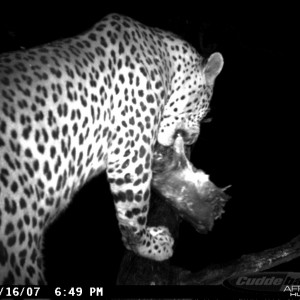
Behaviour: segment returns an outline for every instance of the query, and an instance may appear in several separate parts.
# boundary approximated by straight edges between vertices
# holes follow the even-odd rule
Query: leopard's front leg
[[[116,136],[111,141],[108,153],[107,166],[107,174],[113,196],[120,229],[122,234],[122,238],[126,248],[132,250],[141,256],[160,261],[167,259],[172,256],[173,252],[172,248],[174,241],[166,227],[147,227],[147,215],[149,210],[150,192],[152,174],[151,165],[153,154],[154,138],[157,126],[153,128],[150,124],[157,124],[158,117],[154,120],[156,114],[148,113],[149,117],[145,117],[149,124],[146,124],[144,120],[137,118],[133,121],[128,122],[128,118],[116,120],[115,128]],[[158,112],[158,107],[155,111]]]

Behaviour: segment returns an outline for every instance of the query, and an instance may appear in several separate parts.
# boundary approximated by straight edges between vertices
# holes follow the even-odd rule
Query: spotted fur
[[[28,50],[0,55],[0,258],[0,284],[39,284],[44,282],[41,246],[44,230],[69,203],[76,191],[91,178],[106,170],[114,200],[118,221],[125,246],[140,255],[157,260],[168,259],[172,254],[173,239],[166,227],[146,227],[152,174],[151,168],[153,148],[156,141],[165,146],[173,146],[175,132],[179,130],[185,133],[185,142],[190,145],[197,139],[199,132],[199,123],[206,114],[215,78],[221,70],[223,63],[222,56],[216,52],[206,61],[187,43],[171,33],[145,26],[127,17],[113,14],[106,17],[87,32],[75,37],[55,42]]]

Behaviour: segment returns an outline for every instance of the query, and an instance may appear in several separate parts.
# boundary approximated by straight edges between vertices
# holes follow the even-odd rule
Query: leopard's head
[[[157,140],[161,145],[168,146],[173,145],[175,137],[178,132],[182,135],[186,144],[193,144],[198,138],[200,131],[200,122],[206,115],[209,109],[209,103],[212,96],[213,88],[216,77],[221,71],[223,67],[223,56],[219,53],[214,53],[206,60],[202,59],[198,54],[192,53],[191,57],[186,59],[177,60],[179,65],[177,67],[172,79],[172,86],[165,106],[160,125]]]

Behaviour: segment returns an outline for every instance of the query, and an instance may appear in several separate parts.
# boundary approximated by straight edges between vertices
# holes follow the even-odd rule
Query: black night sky
[[[221,187],[232,184],[228,192],[232,197],[226,206],[225,213],[208,235],[199,235],[189,224],[182,222],[179,241],[173,258],[174,263],[184,268],[196,271],[209,264],[225,262],[247,253],[256,252],[283,244],[299,234],[299,212],[296,207],[299,200],[295,173],[296,167],[296,118],[293,114],[300,111],[294,108],[296,101],[296,71],[299,64],[295,23],[290,12],[279,7],[275,10],[243,6],[231,8],[204,7],[176,10],[147,9],[148,4],[139,4],[140,8],[118,8],[117,4],[104,7],[100,5],[84,7],[85,1],[76,7],[57,7],[40,1],[40,7],[19,7],[16,12],[11,8],[1,12],[0,25],[0,52],[26,48],[77,34],[86,30],[108,13],[115,12],[127,15],[149,25],[173,31],[189,41],[206,57],[214,51],[222,52],[225,67],[217,79],[209,117],[213,120],[202,125],[200,135],[192,154],[192,161],[196,167],[204,170],[215,184]],[[49,284],[96,284],[114,285],[124,249],[120,237],[109,187],[104,174],[89,183],[78,193],[70,206],[47,231],[44,246],[47,280]],[[300,259],[274,269],[284,271],[300,271]]]

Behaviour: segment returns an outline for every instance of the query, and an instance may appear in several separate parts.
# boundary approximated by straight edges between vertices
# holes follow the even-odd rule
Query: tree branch
[[[179,277],[178,284],[183,285],[213,285],[222,284],[223,281],[233,276],[241,276],[245,274],[257,272],[269,269],[292,260],[300,256],[300,235],[297,236],[289,242],[283,245],[256,253],[244,255],[240,258],[222,265],[215,265],[209,266],[200,272],[194,273],[178,270]]]

